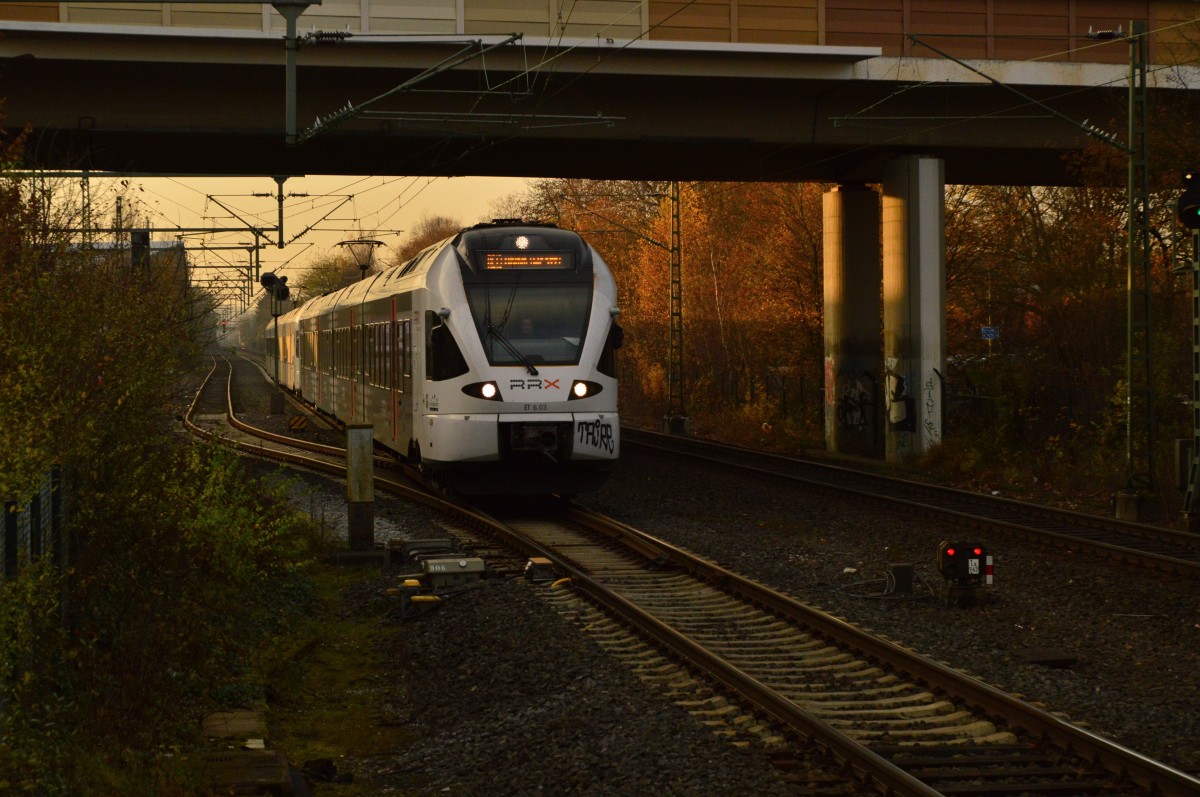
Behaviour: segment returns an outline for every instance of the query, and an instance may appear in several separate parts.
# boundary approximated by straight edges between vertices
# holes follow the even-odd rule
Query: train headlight
[[[466,395],[487,400],[496,401],[502,401],[497,383],[493,381],[474,383],[465,386],[461,389]]]
[[[599,393],[604,388],[599,384],[594,382],[579,380],[575,380],[572,385],[568,400],[574,400],[586,398],[594,396]]]

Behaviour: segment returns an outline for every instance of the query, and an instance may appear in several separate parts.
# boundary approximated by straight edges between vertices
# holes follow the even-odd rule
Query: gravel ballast
[[[971,532],[888,513],[885,508],[851,503],[665,456],[628,452],[618,473],[599,493],[583,498],[583,503],[696,552],[770,586],[975,675],[989,683],[1060,712],[1097,733],[1185,771],[1200,772],[1200,591],[1184,578],[1121,567],[1094,556],[1018,540],[993,532]],[[881,597],[888,562],[913,563],[926,580],[938,581],[934,555],[941,540],[983,543],[995,556],[995,583],[982,606],[954,609],[937,600]],[[1026,650],[1058,650],[1077,663],[1057,668],[1029,662]]]
[[[609,484],[578,501],[710,558],[731,569],[1064,714],[1093,731],[1186,771],[1200,772],[1200,594],[1181,578],[1121,568],[1085,554],[1072,554],[990,533],[970,534],[855,503],[630,448]],[[338,763],[372,794],[530,795],[541,794],[667,795],[798,794],[760,751],[738,749],[715,736],[659,689],[644,683],[520,580],[484,580],[447,598],[440,609],[416,620],[394,623],[380,680],[381,702],[394,708],[381,721],[404,723],[416,741],[394,753]],[[925,579],[938,579],[933,562],[937,546],[942,539],[984,543],[996,557],[996,583],[984,605],[958,609],[932,599],[883,596],[882,583],[888,562],[912,563]],[[437,532],[437,520],[425,508],[377,494],[378,540],[387,535],[421,536]],[[296,505],[309,511],[316,505],[334,528],[345,487],[334,480],[311,476]],[[1031,663],[1024,650],[1049,649],[1075,661],[1064,668]],[[246,421],[261,421],[266,399],[244,398]]]

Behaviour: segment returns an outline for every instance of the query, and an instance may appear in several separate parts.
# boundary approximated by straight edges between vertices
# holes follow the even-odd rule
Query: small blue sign
[[[999,339],[1000,335],[999,327],[993,326],[984,326],[981,328],[982,338],[986,340],[995,340]]]

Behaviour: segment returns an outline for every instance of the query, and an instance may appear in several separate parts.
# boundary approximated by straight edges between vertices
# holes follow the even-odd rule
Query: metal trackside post
[[[280,362],[284,348],[279,336],[279,325],[278,320],[281,313],[280,302],[272,289],[270,299],[271,313],[273,317],[274,327],[274,342],[275,346],[274,359],[274,376],[275,388],[270,397],[270,414],[275,415],[283,414],[285,407],[285,402],[280,383]]]
[[[348,533],[349,546],[352,551],[371,551],[374,547],[373,452],[373,426],[369,424],[348,424],[346,428]]]
[[[670,252],[670,331],[668,381],[669,403],[668,412],[664,422],[664,431],[670,434],[689,435],[691,431],[690,420],[687,415],[685,405],[683,323],[682,261],[680,191],[679,181],[672,181],[670,194],[672,225]]]
[[[1130,48],[1128,105],[1129,147],[1127,152],[1128,180],[1127,320],[1126,439],[1127,478],[1125,487],[1115,495],[1116,517],[1126,520],[1138,521],[1140,499],[1154,489],[1153,457],[1155,448],[1152,387],[1151,260],[1149,213],[1149,175],[1146,40],[1145,22],[1133,21],[1128,39]]]
[[[1186,529],[1190,531],[1197,531],[1197,496],[1200,489],[1200,229],[1191,229],[1192,251],[1191,273],[1192,277],[1192,309],[1193,313],[1192,334],[1192,352],[1193,388],[1192,399],[1193,435],[1183,515]]]
[[[297,54],[299,46],[297,31],[297,22],[299,17],[309,5],[307,2],[300,2],[280,0],[272,4],[275,9],[284,19],[286,24],[285,41],[285,144],[289,147],[295,147],[298,143],[297,104]]]

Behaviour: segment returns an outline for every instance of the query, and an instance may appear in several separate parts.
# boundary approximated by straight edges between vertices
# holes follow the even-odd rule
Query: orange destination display
[[[573,253],[555,252],[535,252],[493,251],[484,253],[484,265],[487,270],[530,269],[562,269],[572,267]]]

